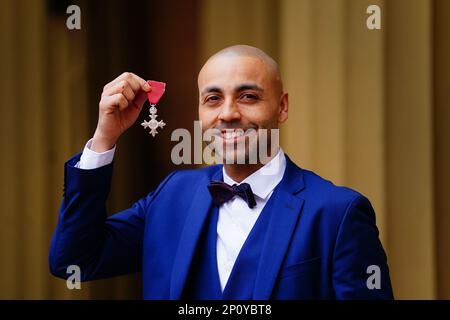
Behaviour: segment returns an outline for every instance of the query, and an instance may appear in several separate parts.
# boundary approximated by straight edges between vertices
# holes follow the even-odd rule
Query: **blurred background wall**
[[[82,284],[82,290],[68,290],[64,281],[53,278],[48,271],[47,257],[50,238],[55,226],[62,191],[64,162],[74,154],[80,152],[95,129],[99,99],[103,86],[124,71],[131,71],[149,79],[162,80],[168,82],[168,91],[160,103],[160,117],[169,124],[154,140],[136,124],[120,140],[116,154],[113,187],[108,206],[111,213],[127,208],[137,199],[146,195],[174,167],[170,162],[171,130],[182,127],[192,130],[197,114],[196,74],[208,56],[228,45],[243,43],[260,47],[279,61],[290,100],[289,120],[282,128],[282,147],[300,166],[313,170],[336,183],[353,187],[369,197],[376,211],[382,240],[388,256],[395,296],[401,299],[450,299],[450,43],[450,0],[250,0],[128,1],[0,0],[0,91],[1,119],[0,134],[2,153],[0,160],[1,179],[0,220],[0,299],[78,299],[141,298],[140,274]],[[366,8],[373,3],[382,8],[382,29],[370,31],[366,27]],[[73,3],[81,6],[82,30],[66,29],[66,8]]]

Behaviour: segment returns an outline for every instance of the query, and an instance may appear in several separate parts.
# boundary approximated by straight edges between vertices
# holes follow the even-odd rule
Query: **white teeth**
[[[241,130],[237,130],[239,131],[227,131],[222,133],[222,137],[225,139],[233,139],[244,135],[244,132]]]

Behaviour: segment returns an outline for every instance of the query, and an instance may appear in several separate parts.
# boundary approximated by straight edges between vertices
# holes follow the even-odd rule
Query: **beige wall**
[[[2,48],[0,87],[2,100],[1,106],[2,120],[0,139],[3,151],[0,163],[2,182],[0,241],[1,262],[0,269],[0,299],[32,299],[56,297],[69,298],[73,295],[84,296],[65,289],[61,283],[49,275],[47,258],[51,232],[56,220],[56,212],[59,205],[57,200],[62,194],[63,170],[54,170],[71,154],[78,152],[77,148],[88,136],[86,125],[86,106],[83,102],[86,88],[84,84],[84,33],[80,32],[69,38],[66,32],[54,24],[64,25],[65,21],[47,20],[45,1],[41,0],[16,1],[6,0],[0,2],[0,41]]]
[[[406,297],[436,298],[436,282],[435,241],[434,237],[435,229],[433,195],[433,145],[432,117],[433,113],[432,96],[432,46],[431,1],[406,1],[387,1],[386,66],[387,77],[385,86],[386,90],[386,156],[387,230],[391,264],[394,269],[393,280],[397,286],[399,295]]]

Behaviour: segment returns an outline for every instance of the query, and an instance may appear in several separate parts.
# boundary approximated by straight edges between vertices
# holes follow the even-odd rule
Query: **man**
[[[249,141],[252,135],[263,145],[272,145],[271,134],[264,142],[261,132],[275,129],[288,118],[288,94],[284,92],[277,63],[258,48],[240,45],[227,48],[210,57],[198,75],[199,99],[199,115],[203,130],[216,129],[215,147],[224,147],[221,153],[225,163],[200,169],[172,172],[154,191],[127,210],[107,217],[105,205],[110,186],[113,154],[117,140],[136,120],[151,88],[137,75],[126,73],[105,86],[100,103],[98,126],[92,139],[87,144],[83,152],[67,162],[65,168],[65,193],[56,230],[52,240],[49,259],[51,273],[65,279],[67,265],[80,266],[83,281],[111,277],[142,270],[144,298],[151,299],[393,299],[385,252],[379,240],[374,211],[366,198],[357,192],[344,187],[339,187],[309,171],[299,168],[277,147],[269,147],[268,161],[248,162],[255,151],[251,144],[242,149],[236,147],[239,141]],[[237,164],[235,160],[242,155],[246,164]]]

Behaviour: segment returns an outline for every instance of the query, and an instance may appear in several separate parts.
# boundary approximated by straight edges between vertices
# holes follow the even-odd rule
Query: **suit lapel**
[[[287,161],[286,171],[282,180],[273,195],[274,197],[273,212],[270,219],[263,246],[260,259],[260,263],[257,271],[253,299],[258,300],[263,300],[270,299],[272,291],[295,229],[305,201],[296,194],[304,188],[303,181],[302,171],[286,157]]]
[[[186,220],[180,239],[174,262],[171,278],[170,289],[170,299],[180,299],[182,294],[189,270],[198,241],[207,217],[212,205],[212,199],[207,187],[211,178],[206,177],[201,180],[193,198],[191,207],[188,211]],[[212,179],[217,180],[223,179],[221,166],[214,175]]]

